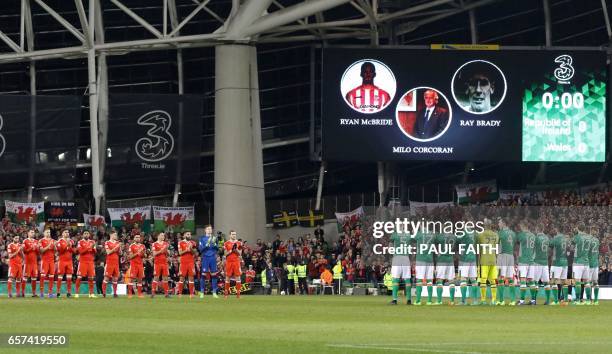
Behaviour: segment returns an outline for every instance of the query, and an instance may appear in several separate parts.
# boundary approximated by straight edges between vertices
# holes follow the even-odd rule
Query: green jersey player
[[[565,304],[568,298],[568,285],[567,276],[568,266],[567,251],[570,241],[569,237],[567,235],[560,232],[559,228],[554,228],[553,232],[557,235],[553,237],[551,244],[553,256],[552,257],[551,275],[553,286],[553,301],[550,305],[558,305],[559,303],[558,285],[562,285],[562,304]]]
[[[591,245],[589,255],[589,285],[593,284],[592,285],[594,294],[593,303],[595,305],[599,305],[598,301],[599,287],[598,283],[599,267],[599,252],[600,242],[597,236],[599,231],[593,226],[590,231]],[[587,299],[587,304],[589,304],[591,299],[591,292],[590,288],[585,288]]]
[[[534,273],[533,280],[537,286],[538,282],[541,282],[544,286],[546,298],[545,305],[549,305],[551,292],[549,274],[550,241],[548,236],[544,233],[541,224],[536,227],[537,234],[535,241]]]
[[[426,283],[428,298],[427,305],[432,305],[433,289],[434,262],[433,257],[433,252],[431,252],[431,247],[434,243],[434,234],[418,232],[415,238],[416,242],[416,300],[415,305],[421,305],[421,298],[422,288]]]
[[[442,304],[442,296],[444,283],[448,281],[450,296],[450,305],[454,305],[455,291],[455,286],[454,282],[455,276],[454,258],[453,258],[455,247],[456,237],[452,234],[438,234],[435,238],[435,243],[439,252],[436,258],[436,277],[437,299],[437,304]]]
[[[461,295],[462,299],[460,304],[467,305],[468,281],[470,286],[469,291],[470,297],[474,305],[478,304],[478,291],[479,287],[476,280],[477,276],[476,265],[476,251],[475,232],[467,232],[462,236],[457,236],[456,244],[458,249],[459,259],[460,287]]]
[[[405,293],[407,301],[407,304],[411,304],[411,265],[408,251],[405,253],[393,253],[391,269],[392,283],[392,298],[391,305],[397,305],[399,285],[403,278],[405,285]],[[393,233],[390,239],[395,250],[402,249],[408,249],[412,240],[408,234],[403,234]]]
[[[509,287],[510,299],[511,297],[510,305],[515,305],[516,289],[514,284],[515,268],[514,250],[517,239],[515,232],[510,229],[501,218],[498,223],[499,230],[498,234],[501,247],[500,254],[498,254],[497,259],[499,271],[499,278],[498,282],[499,292],[498,291],[500,305],[506,305],[505,298],[505,291],[506,287]]]
[[[531,302],[529,303],[535,304],[535,300],[537,293],[537,287],[534,286],[533,279],[534,266],[535,246],[535,235],[528,230],[528,222],[521,222],[520,231],[517,236],[517,238],[519,245],[519,255],[518,260],[519,266],[520,288],[520,305],[524,305],[527,290],[527,286],[529,286],[531,290]]]
[[[575,287],[576,297],[580,296],[582,285],[585,284],[585,292],[589,276],[589,255],[591,248],[591,240],[590,236],[584,233],[585,227],[583,223],[576,225],[575,232],[572,242],[575,246],[574,251],[574,261],[572,267],[573,273],[573,277],[575,281]],[[581,300],[575,299],[574,304],[577,305],[581,305],[585,303]]]

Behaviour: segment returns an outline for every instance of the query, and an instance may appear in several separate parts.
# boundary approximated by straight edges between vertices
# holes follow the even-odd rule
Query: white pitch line
[[[424,348],[395,347],[365,345],[338,344],[329,344],[326,346],[336,348],[359,349],[363,349],[386,350],[405,351],[412,352],[420,352],[443,353],[468,354],[484,354],[480,352],[466,351],[460,351],[440,350]]]

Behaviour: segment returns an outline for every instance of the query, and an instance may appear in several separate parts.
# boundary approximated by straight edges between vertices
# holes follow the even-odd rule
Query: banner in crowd
[[[534,195],[539,199],[556,198],[565,193],[572,192],[579,192],[578,182],[567,182],[569,183],[550,184],[526,185],[527,190],[531,191],[533,195]]]
[[[273,220],[274,228],[287,228],[299,225],[298,215],[296,211],[282,211],[273,215]]]
[[[200,182],[200,163],[203,99],[199,96],[192,95],[130,94],[114,94],[109,96],[109,124],[108,147],[111,151],[107,159],[105,179],[110,182],[146,180],[155,180],[155,183],[170,184],[180,183],[187,184]]]
[[[85,227],[90,229],[93,228],[98,228],[106,226],[106,223],[105,216],[101,215],[89,214],[83,214],[83,216]]]
[[[16,202],[5,200],[5,206],[6,212],[8,216],[12,223],[19,224],[30,224],[34,223],[38,225],[44,224],[45,219],[44,206],[44,202],[34,203],[28,203]]]
[[[305,227],[314,227],[318,225],[323,225],[324,223],[324,218],[323,211],[321,210],[310,210],[309,209],[308,214],[298,216],[298,218],[300,226]]]
[[[118,230],[123,227],[132,228],[136,225],[144,232],[150,232],[151,208],[149,205],[144,207],[118,208],[107,208],[111,221],[111,226]]]
[[[455,188],[457,195],[459,204],[466,204],[483,203],[497,200],[499,196],[496,180],[490,180],[482,182],[470,184],[456,185]]]
[[[349,212],[342,213],[336,212],[335,215],[337,220],[338,228],[338,232],[342,232],[346,226],[352,227],[355,224],[361,220],[364,215],[364,210],[362,205],[360,207]]]
[[[519,198],[522,199],[527,199],[531,197],[533,193],[532,191],[526,190],[500,190],[499,193],[499,199],[504,200],[515,200]]]
[[[449,202],[429,203],[425,202],[409,201],[410,211],[410,215],[413,216],[419,214],[425,214],[436,210],[437,209],[443,208],[454,205],[454,202],[451,201]]]
[[[48,202],[46,206],[46,222],[63,223],[78,223],[78,209],[76,203],[71,201],[65,202],[61,202],[58,201],[54,202]]]
[[[168,231],[179,232],[190,231],[194,232],[195,228],[194,207],[169,207],[153,206],[154,231],[160,232],[163,231]]]
[[[11,95],[0,95],[0,188],[17,188],[33,185],[40,187],[74,182],[81,113],[81,97],[77,96]]]

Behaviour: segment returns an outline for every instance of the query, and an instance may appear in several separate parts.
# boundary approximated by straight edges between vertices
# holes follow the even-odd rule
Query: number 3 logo
[[[140,117],[137,122],[138,125],[150,127],[147,132],[147,136],[139,139],[135,145],[135,152],[142,160],[150,162],[157,162],[165,159],[172,153],[174,145],[174,139],[170,132],[170,128],[172,124],[172,120],[170,116],[167,112],[158,110],[149,112]]]
[[[558,57],[553,61],[560,64],[559,67],[554,70],[554,75],[560,83],[570,83],[567,81],[574,76],[575,71],[572,65],[573,60],[571,56],[565,54]]]
[[[6,142],[4,137],[0,132],[0,158],[3,154],[6,146]],[[0,130],[2,129],[3,125],[3,118],[0,114]]]

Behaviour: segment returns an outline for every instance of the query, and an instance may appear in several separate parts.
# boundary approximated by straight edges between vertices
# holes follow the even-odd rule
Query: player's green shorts
[[[490,265],[486,266],[482,265],[479,268],[479,274],[478,282],[483,283],[485,283],[488,279],[491,283],[495,280],[497,280],[498,276],[498,267],[494,265]]]

